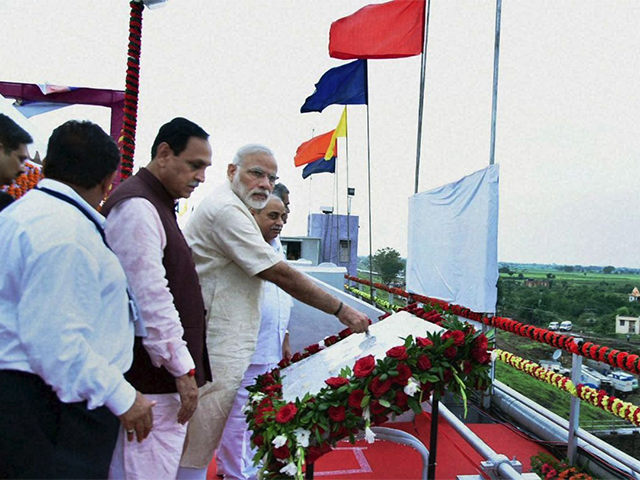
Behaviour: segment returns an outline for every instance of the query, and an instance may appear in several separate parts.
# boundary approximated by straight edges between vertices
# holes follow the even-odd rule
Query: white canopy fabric
[[[416,194],[409,199],[409,225],[407,271],[407,291],[435,298],[466,307],[476,312],[496,313],[498,269],[497,260],[497,246],[499,165],[494,165],[449,184]]]
[[[30,134],[34,141],[31,145],[28,146],[30,157],[34,159],[37,151],[39,154],[41,160],[45,158],[47,149],[48,137],[35,125],[12,105],[13,101],[0,95],[0,113],[7,115]]]

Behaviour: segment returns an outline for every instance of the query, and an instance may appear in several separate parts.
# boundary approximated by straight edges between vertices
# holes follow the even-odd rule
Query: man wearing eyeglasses
[[[249,208],[260,210],[265,206],[277,180],[277,164],[272,151],[263,145],[252,144],[240,148],[226,171],[229,182],[215,191],[201,203],[190,219],[185,230],[185,237],[191,246],[207,311],[207,344],[212,371],[213,381],[200,389],[199,407],[189,425],[178,478],[206,478],[206,470],[218,445],[237,391],[255,350],[260,323],[260,302],[264,280],[272,282],[297,299],[334,316],[355,332],[365,332],[368,327],[368,318],[318,287],[305,275],[287,264],[264,239]]]

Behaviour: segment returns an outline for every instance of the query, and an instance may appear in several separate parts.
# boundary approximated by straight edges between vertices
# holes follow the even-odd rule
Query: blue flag
[[[320,112],[329,105],[337,104],[344,105],[356,105],[367,104],[368,99],[367,92],[367,60],[360,59],[344,65],[330,69],[323,75],[315,86],[316,88],[315,92],[307,98],[301,109],[301,113],[312,112]]]
[[[336,157],[333,157],[329,160],[325,160],[324,158],[320,158],[320,159],[308,164],[303,170],[302,174],[302,178],[305,179],[309,176],[314,174],[326,172],[329,173],[335,173],[335,163]]]

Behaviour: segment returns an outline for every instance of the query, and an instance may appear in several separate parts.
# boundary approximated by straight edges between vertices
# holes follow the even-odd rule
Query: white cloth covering
[[[456,182],[414,195],[409,199],[409,227],[407,273],[407,291],[441,299],[482,313],[495,313],[497,294],[498,269],[497,262],[497,246],[499,165],[494,165],[463,178]]]
[[[116,257],[105,245],[95,225],[74,206],[41,191],[33,190],[0,213],[0,359],[0,369],[15,370],[36,374],[52,387],[63,403],[86,401],[90,410],[105,404],[116,416],[126,412],[134,403],[136,391],[122,376],[131,366],[134,328],[130,319],[125,275]],[[79,203],[101,226],[105,219],[67,185],[45,178],[39,185],[63,194]]]

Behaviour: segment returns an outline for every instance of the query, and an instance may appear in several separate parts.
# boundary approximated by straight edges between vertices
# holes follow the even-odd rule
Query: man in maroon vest
[[[109,473],[111,478],[176,478],[186,432],[186,425],[196,409],[198,398],[198,388],[211,378],[206,342],[205,310],[198,278],[190,250],[177,224],[174,203],[180,198],[188,198],[197,186],[204,181],[206,168],[211,165],[211,149],[206,131],[185,118],[176,118],[161,127],[152,147],[152,159],[148,166],[117,187],[105,204],[102,212],[107,218],[106,232],[107,240],[123,265],[141,319],[135,342],[133,364],[126,377],[129,382],[157,404],[154,408],[154,428],[144,445],[124,441],[132,432],[121,430]]]

